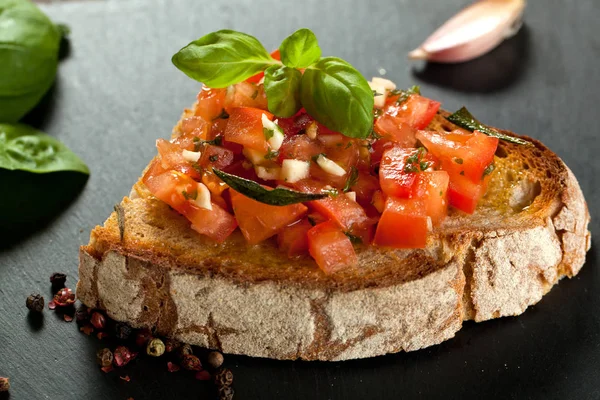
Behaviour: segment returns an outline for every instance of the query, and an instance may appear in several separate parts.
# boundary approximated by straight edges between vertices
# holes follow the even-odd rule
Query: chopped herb
[[[332,188],[328,189],[322,189],[322,193],[324,193],[330,196],[335,198],[336,197],[339,195],[339,191],[335,188]]]
[[[430,164],[430,163],[425,161],[421,161],[419,165],[421,170],[421,171],[425,171],[429,168]]]
[[[326,157],[326,154],[324,153],[320,153],[318,154],[317,154],[311,157],[311,158],[313,162],[317,162],[318,157],[321,156]]]
[[[463,159],[461,158],[455,158],[454,161],[458,164],[463,164]]]
[[[372,139],[377,140],[382,138],[383,136],[378,134],[374,129],[371,129],[371,132],[369,136]]]
[[[283,188],[277,188],[270,190],[265,188],[256,182],[230,174],[217,169],[213,167],[213,172],[224,182],[236,191],[244,195],[262,203],[277,206],[282,206],[321,199],[327,196],[324,192],[316,194],[300,192]]]
[[[461,171],[460,174],[460,175],[464,176],[465,175],[465,171]]]
[[[372,90],[373,94],[374,97],[382,95],[382,94],[376,91],[377,90]]]
[[[222,136],[218,136],[213,139],[214,140],[204,141],[204,143],[217,146],[221,146],[222,144],[223,139]]]
[[[267,128],[263,128],[263,133],[267,141],[271,139],[274,135],[274,130],[272,129]]]
[[[218,155],[214,154],[215,155],[211,155],[209,158],[210,161],[213,162],[217,161],[218,159]]]
[[[419,160],[418,153],[414,153],[413,155],[409,156],[406,160],[407,163],[412,164],[416,163]]]
[[[494,171],[495,167],[495,166],[492,162],[491,164],[487,166],[483,172],[482,179],[486,176],[490,174]]]
[[[197,137],[193,137],[194,149],[195,152],[198,152],[201,148],[202,144],[202,140],[201,139]]]
[[[399,95],[399,97],[397,101],[397,104],[401,104],[405,102],[412,94],[419,94],[420,96],[420,87],[415,85],[405,90],[397,90],[392,91],[391,95]]]
[[[404,172],[411,173],[417,173],[419,172],[419,168],[413,164],[407,164],[404,169]]]
[[[196,200],[198,195],[198,192],[195,188],[194,190],[188,193],[187,191],[183,190],[182,193],[183,197],[187,200],[193,199],[191,200]]]
[[[256,99],[256,98],[258,95],[258,90],[255,90],[253,94],[251,96],[252,99]]]
[[[489,136],[496,137],[502,140],[513,143],[523,145],[532,146],[532,143],[526,140],[501,133],[481,123],[464,107],[463,107],[448,117],[446,119],[455,124],[470,131],[479,131]]]
[[[202,173],[203,171],[202,167],[197,163],[199,162],[196,162],[192,163],[192,168],[194,168],[197,172]]]
[[[443,192],[444,191],[440,190],[439,195],[442,196],[443,196]]]
[[[345,147],[345,149],[347,149],[351,147],[352,145],[352,141],[349,141]]]
[[[348,232],[344,232],[345,235],[350,239],[351,243],[356,244],[362,244],[362,239],[359,237]]]
[[[383,110],[378,108],[375,108],[374,111],[374,118],[378,118],[383,114]]]
[[[222,109],[222,112],[217,117],[213,119],[213,121],[219,119],[227,119],[229,118],[229,114],[224,110],[226,109]]]
[[[263,157],[268,160],[275,158],[276,158],[279,156],[279,152],[278,151],[274,151],[270,149],[269,149],[267,153],[267,154]]]
[[[308,215],[307,218],[308,222],[313,226],[314,226],[318,223],[317,222],[311,215]]]
[[[352,165],[350,173],[346,182],[343,189],[343,192],[347,192],[349,191],[351,187],[355,185],[358,179],[358,169]]]

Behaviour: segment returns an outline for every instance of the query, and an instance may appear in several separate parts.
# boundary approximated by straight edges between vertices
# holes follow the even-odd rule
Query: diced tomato
[[[427,216],[425,206],[420,199],[400,199],[392,197],[388,197],[385,208],[377,226],[374,242],[376,245],[397,248],[425,248],[428,230]]]
[[[356,192],[356,200],[361,206],[366,207],[371,204],[372,197],[374,192],[380,188],[380,186],[378,178],[364,171],[358,171],[358,178],[355,184],[350,187],[350,190]]]
[[[255,181],[260,181],[255,171],[250,162],[243,159],[234,161],[234,163],[223,169],[225,172],[247,179]]]
[[[286,137],[279,151],[279,161],[281,162],[285,159],[296,159],[304,161],[310,161],[315,156],[324,152],[324,148],[320,142],[311,139],[305,135],[294,135],[292,136]]]
[[[228,188],[228,185],[226,184],[211,171],[205,170],[202,176],[202,183],[205,184],[211,193],[216,196],[222,196],[223,192]]]
[[[267,110],[267,100],[263,85],[258,85],[247,82],[240,82],[228,88],[224,103],[224,109],[229,115],[235,107],[247,107],[258,108],[263,110]]]
[[[447,201],[448,194],[449,174],[445,171],[427,171],[419,174],[416,183],[417,187],[416,191],[418,197],[424,204],[426,215],[430,217],[433,225],[439,225],[445,218],[447,214],[448,200]]]
[[[264,76],[264,72],[261,72],[247,79],[246,82],[254,83],[258,83]],[[271,53],[271,57],[275,59],[276,60],[280,61],[280,53],[279,49],[277,49],[272,52]]]
[[[307,232],[313,227],[306,218],[299,221],[282,229],[278,234],[277,239],[279,249],[283,251],[290,257],[306,254],[308,250],[308,241]]]
[[[218,136],[223,136],[228,122],[228,118],[215,118],[217,119],[213,120],[212,124],[209,130],[207,139],[209,140],[213,140],[214,139]]]
[[[278,124],[283,130],[285,135],[288,136],[296,135],[307,128],[314,120],[311,116],[310,117],[302,107],[294,116],[286,118],[278,118]]]
[[[347,172],[341,176],[333,175],[323,169],[316,163],[311,163],[310,172],[310,176],[324,183],[329,184],[339,189],[343,188],[348,179],[351,169],[357,165],[359,154],[359,145],[350,139],[339,134],[330,134],[326,135],[319,135],[317,139],[322,145],[322,150],[326,157],[337,164]]]
[[[185,159],[182,154],[182,149],[179,145],[163,139],[158,139],[156,143],[157,148],[160,155],[160,160],[163,170],[175,170],[187,175],[195,179],[200,179],[200,172],[195,169],[190,162]]]
[[[195,114],[203,118],[205,121],[210,123],[223,113],[226,89],[214,89],[203,86],[197,97],[198,103]]]
[[[237,226],[235,218],[216,203],[212,202],[212,211],[198,206],[185,194],[190,194],[197,190],[198,183],[188,176],[176,171],[169,171],[156,176],[151,176],[145,175],[143,181],[146,186],[154,196],[163,201],[190,220],[192,224],[192,228],[198,232],[211,238],[218,242],[222,242],[234,231]]]
[[[307,211],[307,207],[300,203],[284,206],[273,206],[262,203],[249,198],[237,192],[230,190],[231,200],[235,216],[242,232],[249,244],[256,244],[276,234],[286,226],[299,219]]]
[[[222,169],[232,164],[234,159],[234,155],[232,151],[223,147],[212,145],[208,145],[203,148],[201,157],[199,161],[199,164],[204,167],[208,167],[210,165],[218,169]]]
[[[182,120],[180,128],[181,134],[174,140],[182,149],[193,150],[197,140],[206,140],[209,134],[210,124],[206,122],[203,118],[196,116],[192,116]]]
[[[379,213],[383,213],[383,212],[385,208],[385,203],[387,199],[387,195],[386,195],[380,190],[378,190],[373,193],[373,195],[371,203],[376,209]]]
[[[451,175],[448,190],[448,200],[450,205],[471,215],[475,210],[479,200],[486,192],[488,179],[485,179],[479,183],[475,183],[467,177],[459,175]]]
[[[402,198],[412,198],[415,194],[415,182],[419,174],[422,173],[424,166],[426,171],[435,167],[436,163],[432,156],[422,150],[425,149],[407,149],[395,146],[386,151],[383,155],[380,165],[379,172],[379,179],[383,192],[390,196]],[[409,164],[410,159],[415,160]]]
[[[409,123],[401,118],[394,117],[388,114],[384,114],[376,120],[374,127],[375,131],[384,138],[392,141],[403,147],[415,147],[416,143],[415,135],[416,131]]]
[[[371,228],[375,221],[368,217],[364,209],[356,202],[351,200],[346,196],[341,193],[334,197],[330,196],[323,199],[309,202],[310,207],[333,221],[346,232],[359,237],[366,243],[370,242],[370,234]],[[295,185],[303,191],[309,193],[320,193],[324,185],[318,182],[307,179],[297,182]]]
[[[245,147],[266,153],[268,150],[268,145],[263,131],[263,127],[261,119],[264,113],[271,121],[274,115],[266,111],[260,109],[247,107],[239,107],[231,110],[224,136],[225,140],[243,145]]]
[[[427,127],[438,111],[441,103],[437,102],[416,94],[411,94],[408,99],[400,104],[394,102],[385,108],[384,114],[386,114],[408,123],[412,127],[415,129],[423,129]]]
[[[319,267],[327,274],[331,274],[340,271],[347,267],[356,265],[359,262],[350,240],[344,233],[335,223],[329,221],[316,225],[307,232],[309,253],[314,259]]]
[[[379,139],[372,144],[371,149],[371,164],[376,165],[380,163],[382,157],[384,152],[395,145],[391,140],[385,139]]]

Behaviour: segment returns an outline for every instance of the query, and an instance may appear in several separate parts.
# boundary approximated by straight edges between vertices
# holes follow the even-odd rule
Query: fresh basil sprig
[[[479,131],[489,136],[496,137],[502,140],[521,145],[531,146],[533,144],[526,140],[503,134],[481,123],[464,107],[463,107],[448,117],[447,120],[461,127],[470,131]]]
[[[17,122],[38,103],[54,82],[58,64],[58,56],[61,38],[65,31],[63,27],[55,25],[49,19],[33,2],[25,0],[0,0],[0,122]]]
[[[265,86],[269,111],[279,117],[290,117],[302,107],[316,120],[330,129],[354,138],[367,138],[371,130],[373,123],[373,111],[374,101],[372,92],[365,78],[353,67],[345,61],[334,57],[321,58],[321,51],[314,33],[307,29],[300,29],[285,39],[279,47],[282,62],[272,59],[257,39],[247,34],[227,30],[211,33],[189,44],[173,56],[172,61],[181,70],[193,79],[200,81],[210,87],[221,88],[238,83],[260,72],[265,71]],[[297,69],[305,69],[304,75]]]
[[[266,189],[256,182],[230,174],[220,170],[213,168],[213,172],[224,182],[236,191],[250,198],[265,204],[276,206],[284,206],[292,204],[318,200],[327,197],[327,194],[315,194],[299,192],[282,188],[277,188],[270,190]]]
[[[10,170],[21,170],[36,173],[47,173],[61,171],[74,171],[89,174],[89,169],[82,160],[63,144],[54,138],[24,124],[0,124],[0,168]]]
[[[264,87],[267,97],[268,107],[271,112],[276,115],[284,118],[292,116],[301,108],[300,97],[300,86],[302,78],[302,74],[299,70],[282,65],[276,65],[268,68],[265,72]]]

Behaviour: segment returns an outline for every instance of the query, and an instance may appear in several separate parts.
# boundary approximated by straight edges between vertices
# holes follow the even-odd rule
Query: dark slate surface
[[[210,385],[181,373],[168,374],[163,360],[141,361],[122,371],[133,379],[128,383],[119,379],[119,373],[103,374],[94,363],[94,353],[104,343],[79,333],[75,324],[64,323],[57,314],[46,310],[42,319],[31,318],[24,306],[26,295],[35,290],[49,297],[48,275],[57,270],[68,272],[71,287],[76,281],[78,246],[87,242],[90,229],[104,219],[130,187],[154,153],[154,139],[167,136],[183,108],[191,104],[199,86],[172,67],[169,57],[187,42],[213,30],[229,27],[256,35],[271,49],[296,28],[306,26],[317,32],[324,54],[342,56],[370,77],[382,69],[401,87],[418,82],[426,95],[441,100],[448,110],[466,104],[483,121],[540,139],[564,159],[579,179],[593,216],[599,211],[598,177],[600,169],[597,120],[600,44],[597,37],[599,16],[597,0],[529,2],[525,27],[520,34],[480,60],[457,66],[409,64],[404,55],[463,4],[462,0],[382,0],[378,2],[309,0],[301,2],[234,0],[228,2],[156,1],[112,1],[50,4],[43,7],[54,19],[72,26],[71,51],[61,64],[56,86],[29,121],[65,142],[89,164],[92,174],[88,182],[71,173],[40,177],[13,173],[0,175],[3,240],[0,245],[0,376],[11,376],[13,388],[9,396],[0,394],[0,399],[167,399],[210,398]],[[599,399],[598,371],[600,366],[600,280],[596,248],[591,248],[586,266],[577,278],[561,282],[543,300],[520,317],[466,325],[455,338],[439,346],[415,352],[340,363],[285,362],[229,356],[225,360],[235,373],[236,399],[327,399],[466,398]],[[591,224],[592,234],[600,234],[596,219]]]

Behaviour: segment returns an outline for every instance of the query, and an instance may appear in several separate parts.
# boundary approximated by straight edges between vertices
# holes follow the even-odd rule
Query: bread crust
[[[503,209],[490,198],[472,217],[457,213],[431,234],[425,250],[402,251],[367,247],[358,248],[359,267],[330,276],[324,275],[308,257],[290,261],[269,241],[256,246],[247,246],[238,234],[221,245],[215,244],[192,231],[185,219],[151,196],[138,184],[130,197],[123,200],[125,232],[121,242],[116,213],[112,214],[103,226],[92,230],[90,244],[81,248],[77,295],[85,305],[105,310],[110,317],[140,327],[156,328],[159,334],[200,346],[218,349],[226,353],[282,359],[326,360],[333,361],[369,357],[402,351],[411,351],[437,344],[454,336],[465,320],[483,321],[504,316],[521,314],[527,307],[536,303],[563,277],[576,275],[584,264],[586,251],[590,248],[589,215],[583,195],[573,174],[555,154],[534,139],[535,147],[525,148],[503,143],[505,169],[517,162],[528,166],[521,177],[511,182],[511,194],[520,201],[509,199],[510,209]],[[440,118],[433,125],[435,130],[448,122]]]

